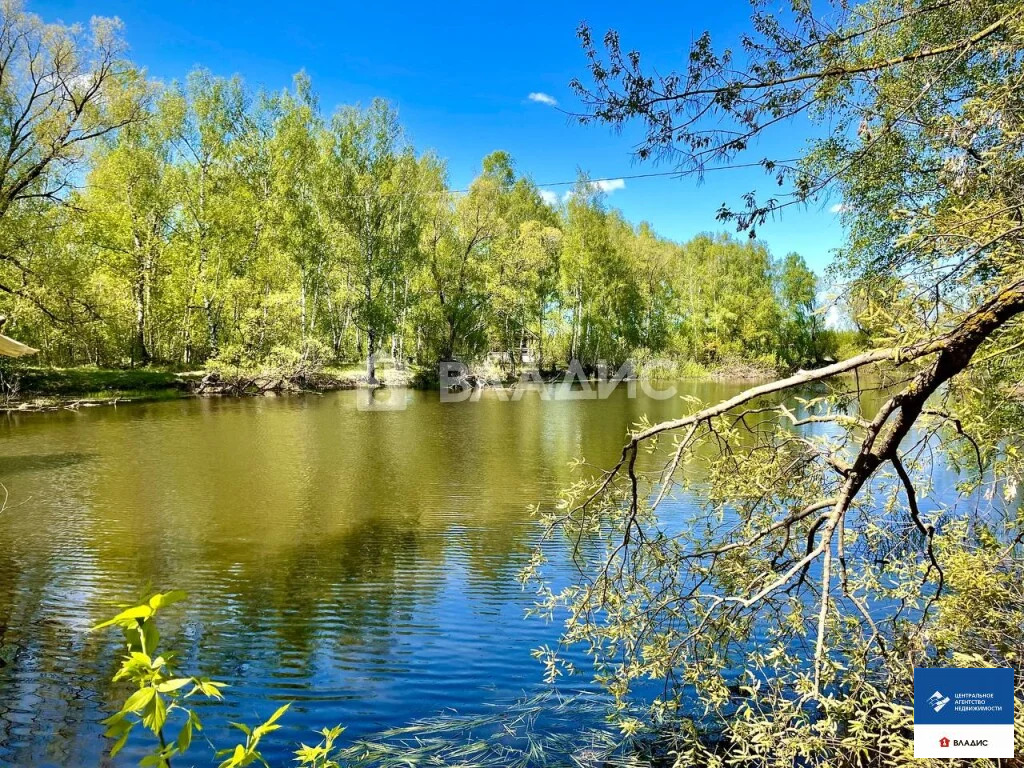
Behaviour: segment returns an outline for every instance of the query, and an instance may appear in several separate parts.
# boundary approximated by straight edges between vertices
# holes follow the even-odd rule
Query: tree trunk
[[[446,361],[454,360],[454,347],[456,339],[456,321],[449,319],[447,323],[448,329],[447,340],[445,344],[445,348],[442,351],[442,359]]]
[[[300,266],[300,339],[304,340],[306,336],[306,319],[307,315],[306,304],[306,280],[305,269]]]
[[[542,371],[544,359],[544,302],[542,298],[539,305],[539,313],[537,351],[536,367],[538,371]]]
[[[146,345],[145,301],[144,296],[144,278],[140,277],[135,287],[135,313],[134,336],[132,348],[132,363],[149,364],[151,357]]]
[[[366,369],[367,373],[367,380],[370,385],[376,385],[379,383],[376,377],[376,370],[374,352],[375,348],[376,336],[374,330],[370,329],[367,333],[367,365]]]
[[[215,309],[213,298],[207,297],[204,300],[204,311],[207,321],[209,356],[214,357],[217,355],[219,342],[218,338],[219,332]]]
[[[574,359],[578,358],[580,341],[582,308],[582,288],[577,284],[575,292],[576,303],[574,308],[569,355],[569,364]]]
[[[151,360],[146,344],[146,322],[147,312],[146,301],[148,296],[147,283],[147,264],[148,260],[140,237],[136,231],[133,235],[137,268],[133,287],[134,319],[133,338],[131,352],[132,365],[139,363],[145,365]]]

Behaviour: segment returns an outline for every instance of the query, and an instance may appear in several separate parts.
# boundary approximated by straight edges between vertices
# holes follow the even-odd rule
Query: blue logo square
[[[1010,668],[914,668],[914,724],[1001,724],[1012,725],[1014,721],[1014,673]]]

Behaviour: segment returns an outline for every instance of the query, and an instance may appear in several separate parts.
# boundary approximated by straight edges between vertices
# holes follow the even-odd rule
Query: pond
[[[324,725],[344,724],[347,740],[445,711],[472,714],[542,691],[542,669],[530,650],[557,639],[559,626],[523,616],[533,597],[516,581],[539,537],[527,505],[551,499],[572,477],[570,461],[582,455],[593,464],[610,465],[619,454],[627,429],[644,416],[656,421],[683,412],[680,399],[655,399],[620,387],[605,399],[545,399],[533,390],[514,403],[490,391],[477,402],[443,403],[436,392],[393,390],[394,409],[360,391],[276,398],[190,399],[8,417],[0,423],[0,479],[9,493],[8,509],[0,516],[0,641],[8,652],[0,674],[0,766],[133,765],[140,754],[133,743],[112,763],[105,763],[101,720],[118,707],[109,680],[116,666],[116,638],[87,630],[145,591],[186,589],[190,599],[168,611],[166,640],[181,653],[181,669],[230,683],[227,701],[209,714],[211,739],[224,744],[229,719],[254,723],[285,701],[295,702],[267,752],[284,764],[291,746]],[[740,391],[738,385],[689,381],[678,392],[714,402]],[[681,499],[673,513],[683,515],[692,500]]]

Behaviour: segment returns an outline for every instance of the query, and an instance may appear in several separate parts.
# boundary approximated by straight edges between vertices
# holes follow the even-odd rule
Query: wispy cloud
[[[568,203],[572,198],[575,191],[573,188],[569,188],[560,194],[552,189],[539,188],[538,192],[543,201],[550,206],[557,206],[559,202]],[[606,179],[589,182],[590,189],[593,191],[599,191],[606,194],[610,194],[618,190],[624,189],[626,185],[624,179],[619,178],[615,179]]]
[[[603,192],[608,193],[623,189],[626,187],[624,179],[618,178],[620,179],[607,179],[597,181],[593,183]]]
[[[830,207],[829,211],[834,214],[838,214],[843,212],[847,209],[846,205],[841,203],[837,203]]]
[[[550,206],[556,206],[559,198],[556,192],[546,189],[539,189],[539,193],[544,202]]]
[[[528,100],[549,106],[557,106],[558,102],[555,98],[548,94],[543,92],[532,92],[528,94]]]

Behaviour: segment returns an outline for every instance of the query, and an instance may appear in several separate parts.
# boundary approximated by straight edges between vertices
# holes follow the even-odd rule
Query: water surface
[[[470,714],[541,691],[541,668],[529,651],[557,639],[558,627],[522,615],[532,600],[515,579],[538,540],[527,506],[550,498],[572,478],[569,462],[579,455],[600,466],[616,460],[628,427],[646,415],[652,421],[684,412],[680,399],[658,400],[620,388],[605,400],[544,400],[534,391],[511,403],[489,392],[477,403],[442,403],[436,392],[396,391],[406,408],[362,410],[366,392],[256,399],[193,399],[42,414],[13,415],[0,422],[0,478],[11,496],[0,518],[0,642],[18,652],[0,671],[0,766],[134,764],[139,752],[131,746],[113,763],[104,763],[101,719],[118,708],[108,681],[116,666],[116,637],[88,633],[87,629],[145,590],[185,589],[191,598],[168,612],[166,638],[180,652],[183,671],[229,682],[228,701],[208,715],[212,739],[223,745],[227,720],[256,721],[284,701],[295,702],[268,753],[284,762],[287,747],[323,725],[344,724],[349,739],[450,709]],[[738,386],[696,381],[684,390],[707,401],[731,396]],[[203,765],[205,745],[196,745],[195,761]]]

